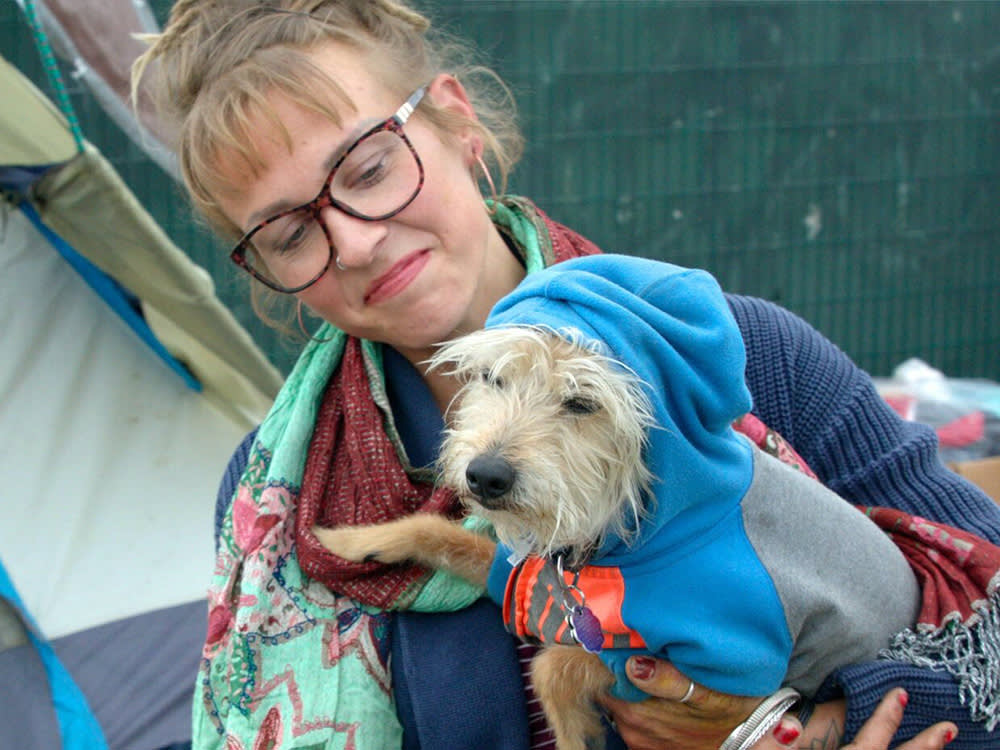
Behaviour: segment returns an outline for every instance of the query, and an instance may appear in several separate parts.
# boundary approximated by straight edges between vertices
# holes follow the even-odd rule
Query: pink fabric
[[[865,513],[891,537],[907,558],[923,590],[923,602],[917,625],[923,629],[936,630],[955,620],[971,627],[979,619],[979,612],[987,605],[1000,580],[1000,548],[970,533],[889,508],[861,508]]]

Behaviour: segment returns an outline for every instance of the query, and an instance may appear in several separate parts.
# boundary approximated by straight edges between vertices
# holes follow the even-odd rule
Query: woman
[[[219,555],[210,596],[209,629],[195,703],[195,747],[325,746],[332,739],[349,747],[541,747],[547,730],[523,710],[530,691],[517,666],[531,655],[502,632],[498,611],[469,586],[425,571],[349,564],[326,553],[308,530],[313,526],[371,522],[419,510],[459,515],[452,494],[433,487],[433,464],[446,410],[458,384],[422,366],[439,342],[481,327],[494,303],[538,267],[599,249],[550,219],[525,199],[492,196],[491,168],[504,180],[520,152],[520,141],[502,97],[490,100],[452,44],[433,41],[426,18],[402,3],[385,0],[276,0],[268,2],[181,0],[136,68],[164,114],[174,117],[184,180],[199,211],[234,244],[232,259],[265,288],[290,297],[326,321],[297,363],[268,418],[238,451],[220,497]],[[729,297],[747,346],[748,380],[758,418],[785,436],[825,482],[854,503],[892,506],[1000,540],[1000,512],[987,497],[939,465],[931,432],[900,421],[880,402],[869,380],[827,341],[792,315],[757,299]],[[951,720],[918,741],[938,742],[957,726],[963,747],[988,747],[997,737],[971,717],[950,674],[885,661],[847,668],[830,677],[798,741],[834,747],[853,737],[891,687],[905,685],[911,700],[897,739],[911,737],[934,721]],[[606,700],[610,717],[630,747],[716,748],[760,700],[725,696],[695,685],[662,662],[636,660],[630,676],[655,697],[635,705]],[[479,181],[491,187],[483,202]]]

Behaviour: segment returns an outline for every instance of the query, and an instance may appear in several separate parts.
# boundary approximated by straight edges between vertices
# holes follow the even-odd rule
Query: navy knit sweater
[[[753,298],[731,296],[729,300],[744,337],[747,350],[747,381],[754,399],[754,413],[788,440],[823,482],[852,503],[891,507],[971,531],[996,544],[1000,543],[1000,507],[981,491],[945,468],[938,458],[936,437],[930,427],[900,420],[878,395],[869,377],[832,344],[801,319],[772,304]],[[956,684],[950,675],[893,662],[880,661],[843,668],[832,675],[816,700],[845,695],[849,699],[845,737],[852,738],[889,689],[902,685],[911,696],[897,740],[908,738],[935,721],[952,720],[959,728],[959,736],[950,748],[1000,748],[1000,732],[987,733],[981,724],[971,722],[968,710],[959,704]]]
[[[937,440],[930,427],[902,421],[878,396],[871,381],[840,350],[801,319],[775,305],[759,299],[731,295],[727,297],[743,335],[747,351],[747,383],[754,400],[753,413],[787,439],[825,483],[852,503],[892,507],[971,531],[1000,545],[1000,508],[977,488],[944,468],[937,455]],[[468,611],[451,615],[397,615],[393,627],[393,679],[407,748],[526,748],[528,743],[513,650],[501,641],[511,638],[499,627],[500,611],[485,601]],[[896,741],[904,740],[934,722],[952,720],[961,730],[950,750],[981,750],[1000,747],[1000,731],[988,734],[959,702],[957,685],[950,675],[894,662],[880,661],[844,668],[831,675],[817,697],[818,701],[847,696],[846,738],[851,739],[890,688],[904,686],[911,697]],[[397,359],[387,357],[386,366],[394,408],[405,396],[408,429],[400,428],[410,456],[428,455],[428,444],[435,445],[441,418],[427,393],[420,394],[420,380]],[[233,456],[220,488],[215,535],[247,456],[252,433]]]

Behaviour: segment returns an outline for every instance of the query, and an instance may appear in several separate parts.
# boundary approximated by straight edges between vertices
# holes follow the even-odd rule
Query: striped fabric
[[[539,648],[535,645],[521,642],[517,647],[517,652],[525,694],[525,699],[532,750],[555,750],[556,746],[554,734],[548,724],[539,700],[533,690],[530,673],[532,660]]]

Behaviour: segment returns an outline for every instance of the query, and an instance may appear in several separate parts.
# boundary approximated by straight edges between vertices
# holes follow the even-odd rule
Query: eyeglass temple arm
[[[404,125],[407,121],[426,93],[426,87],[420,87],[406,100],[396,112],[393,117],[400,125]]]

